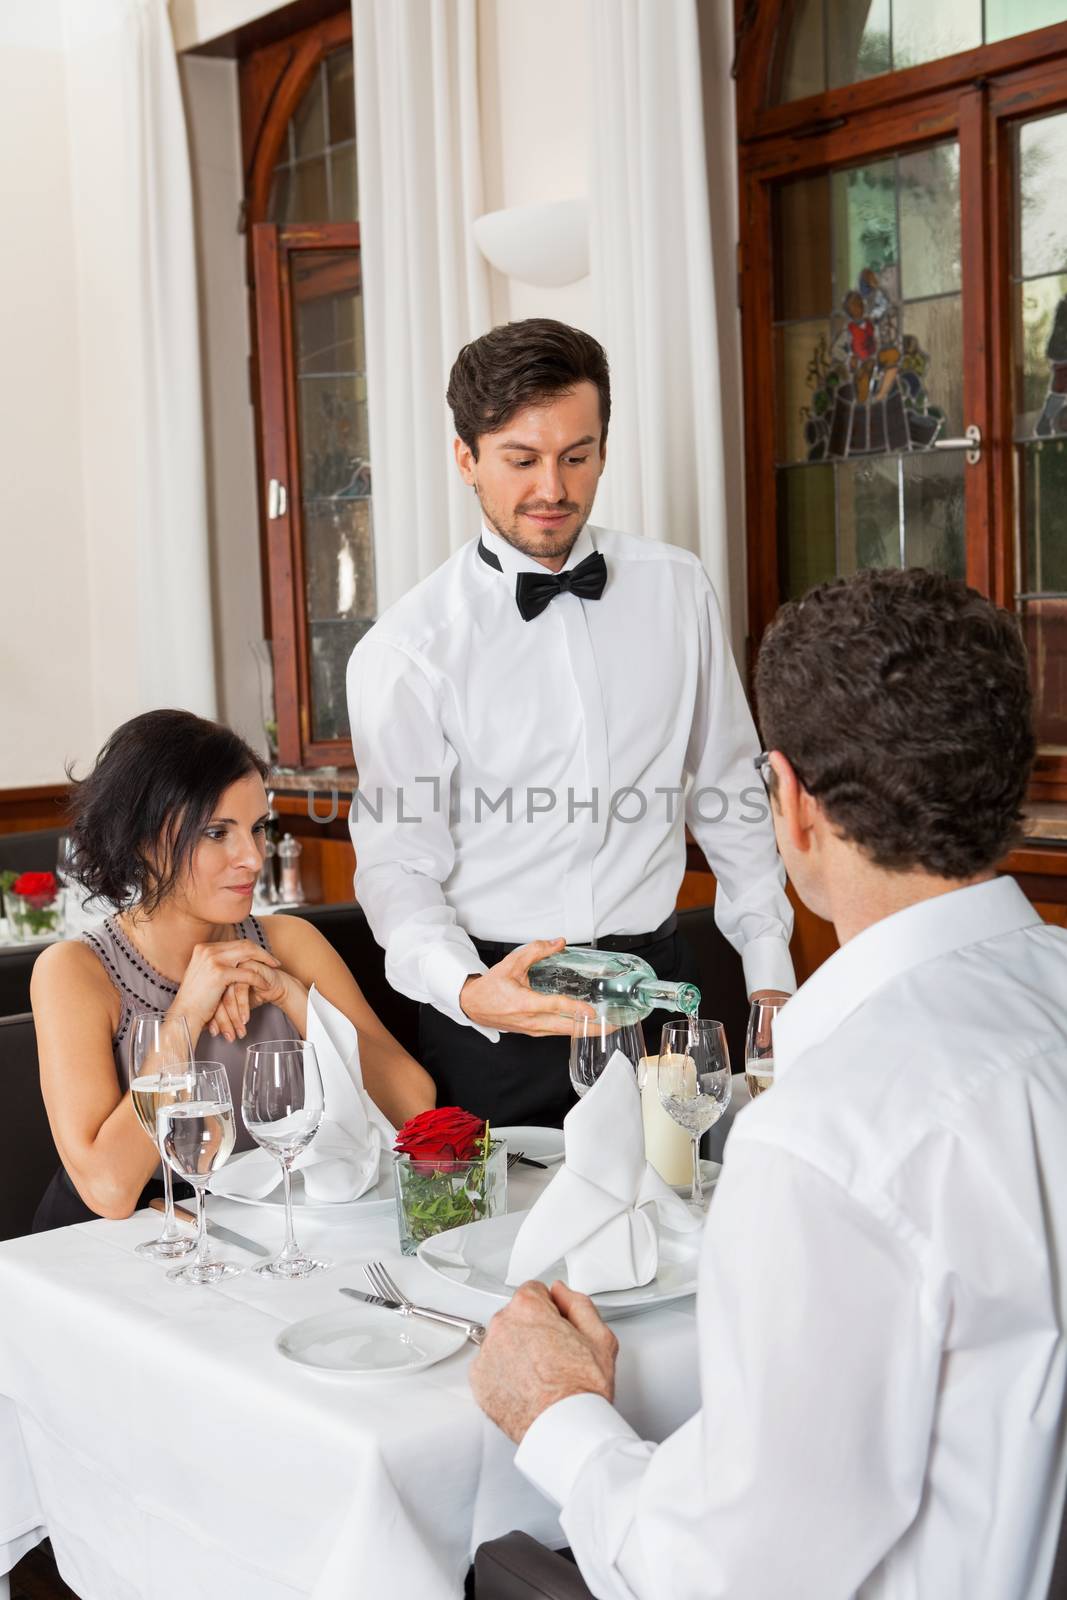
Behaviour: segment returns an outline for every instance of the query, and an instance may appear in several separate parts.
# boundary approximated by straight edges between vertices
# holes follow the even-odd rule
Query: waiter
[[[550,319],[530,319],[498,327],[460,350],[449,381],[457,467],[482,504],[483,531],[389,609],[356,647],[348,668],[348,700],[359,787],[349,816],[357,860],[356,893],[383,948],[390,983],[420,1002],[420,1057],[437,1082],[439,1103],[459,1104],[496,1124],[558,1124],[570,1105],[569,1038],[579,1002],[533,992],[524,978],[530,964],[568,944],[630,952],[647,960],[662,979],[692,980],[673,909],[685,867],[687,822],[717,876],[716,922],[742,958],[750,995],[794,990],[788,940],[793,922],[770,819],[752,770],[758,742],[709,580],[695,555],[666,543],[591,526],[588,521],[606,456],[611,391],[605,352],[592,336]]]

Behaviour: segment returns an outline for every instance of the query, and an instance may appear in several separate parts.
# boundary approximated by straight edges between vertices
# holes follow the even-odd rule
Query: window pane
[[[799,598],[815,585],[833,577],[836,571],[834,489],[834,468],[827,465],[790,467],[777,473],[780,576],[782,599]]]
[[[312,620],[309,625],[311,697],[312,707],[311,726],[313,740],[348,740],[351,734],[347,711],[346,676],[348,661],[355,646],[373,624],[372,619],[336,619],[332,620]]]
[[[829,316],[833,305],[831,253],[830,184],[826,174],[815,178],[790,181],[778,185],[774,192],[775,320],[780,321]]]
[[[1026,556],[1023,568],[1025,589],[1030,593],[1050,591],[1067,595],[1067,438],[1031,443],[1019,448],[1019,490]]]
[[[905,564],[932,568],[961,579],[966,576],[966,552],[964,510],[964,451],[940,454],[918,453],[902,457],[904,526],[905,530]]]
[[[285,167],[276,167],[273,176],[267,210],[267,220],[279,224],[284,224],[290,220],[289,210],[290,198],[289,169]]]
[[[892,40],[893,66],[896,70],[941,58],[982,45],[982,23],[981,0],[892,0]]]
[[[960,265],[959,154],[955,142],[900,156],[898,166],[901,262],[901,292],[904,300],[959,291],[961,286]]]
[[[333,144],[354,140],[356,135],[355,122],[354,71],[353,55],[350,46],[331,53],[326,62],[328,86],[329,140]]]
[[[985,0],[985,42],[991,43],[1067,20],[1067,0]]]
[[[349,144],[331,152],[332,203],[330,221],[345,222],[358,220],[357,180],[355,150],[354,144]]]
[[[1067,331],[1067,274],[1015,284],[1016,411],[1015,434],[1016,439],[1050,436],[1067,428]]]
[[[327,143],[327,123],[325,81],[325,64],[320,64],[308,88],[296,108],[292,120],[296,159],[306,158],[323,153]]]
[[[313,621],[341,618],[374,618],[376,607],[375,578],[371,515],[371,499],[367,498],[308,502],[303,520],[308,616]]]
[[[1067,271],[1067,210],[1063,198],[1064,177],[1067,172],[1067,113],[1023,124],[1018,135],[1018,201],[1020,209],[1019,252],[1016,270],[1026,277]]]
[[[831,177],[834,245],[833,255],[835,304],[841,304],[846,294],[858,287],[861,273],[868,270],[881,275],[896,267],[899,257],[897,232],[896,165],[893,159],[838,171]],[[893,299],[897,297],[896,281],[882,285]]]
[[[815,440],[810,423],[814,407],[821,415],[828,402],[818,390],[820,373],[825,370],[830,349],[830,325],[828,321],[790,323],[776,331],[778,389],[777,428],[777,458],[782,464],[807,460]]]
[[[836,87],[890,71],[890,0],[865,0],[858,4],[853,0],[828,0],[827,45],[829,86]]]
[[[841,574],[849,574],[868,567],[901,567],[901,510],[898,458],[883,458],[837,465],[838,569]]]
[[[824,0],[797,0],[794,12],[794,21],[786,44],[783,58],[780,101],[787,102],[822,92],[826,87],[824,27]]]
[[[319,156],[313,160],[301,163],[291,169],[289,175],[289,197],[287,221],[295,223],[315,223],[329,220],[329,207],[325,156]]]
[[[946,420],[942,433],[946,436],[960,437],[965,426],[963,414],[963,365],[962,302],[959,294],[937,299],[904,304],[902,315],[902,381],[909,382],[908,373],[913,372],[925,388],[926,406],[921,408],[934,415],[943,414]]]

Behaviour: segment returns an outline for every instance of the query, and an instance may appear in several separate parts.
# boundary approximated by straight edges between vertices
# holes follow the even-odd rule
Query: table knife
[[[207,1218],[205,1224],[207,1234],[214,1238],[262,1257],[270,1257],[274,1252],[264,1245],[225,1226]],[[178,1220],[196,1224],[196,1214],[176,1203],[174,1207],[174,1214]],[[160,1197],[149,1201],[150,1208],[161,1213],[165,1211],[165,1203]]]
[[[429,1308],[406,1305],[398,1301],[390,1300],[352,1288],[341,1286],[339,1292],[361,1302],[390,1310],[403,1316],[414,1316],[456,1328],[466,1333],[473,1342],[481,1344],[484,1339],[486,1330],[480,1323],[450,1313],[438,1311]]]

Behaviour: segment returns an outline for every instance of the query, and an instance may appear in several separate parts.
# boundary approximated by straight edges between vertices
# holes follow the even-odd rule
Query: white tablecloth
[[[354,1600],[365,1596],[458,1597],[473,1550],[483,1541],[517,1527],[550,1544],[563,1542],[553,1510],[513,1468],[513,1446],[480,1415],[466,1381],[472,1346],[420,1374],[393,1380],[327,1378],[295,1367],[274,1350],[274,1336],[287,1322],[342,1306],[338,1285],[366,1286],[356,1263],[383,1256],[411,1296],[488,1319],[495,1302],[444,1282],[415,1260],[399,1260],[395,1213],[379,1209],[345,1221],[319,1213],[298,1215],[300,1241],[335,1260],[335,1269],[301,1283],[280,1284],[248,1274],[213,1288],[191,1289],[166,1281],[164,1266],[134,1257],[132,1248],[158,1231],[159,1216],[145,1211],[124,1222],[99,1221],[0,1244],[0,1575],[47,1531],[66,1582],[85,1600]],[[694,1300],[614,1323],[621,1344],[617,1404],[641,1434],[659,1440],[693,1413],[697,1400]],[[282,1212],[212,1199],[209,1215],[272,1246],[281,1242]],[[509,1178],[512,1210],[532,1204],[543,1177],[519,1168]]]

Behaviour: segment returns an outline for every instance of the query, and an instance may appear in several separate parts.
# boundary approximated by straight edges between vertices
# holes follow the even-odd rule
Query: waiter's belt
[[[656,929],[643,933],[607,935],[596,939],[571,941],[574,946],[598,949],[616,953],[626,953],[648,946],[673,935],[677,929],[678,915],[673,911]],[[508,942],[482,940],[474,935],[470,936],[483,960],[492,965],[501,960],[519,946],[530,941],[519,939]]]

